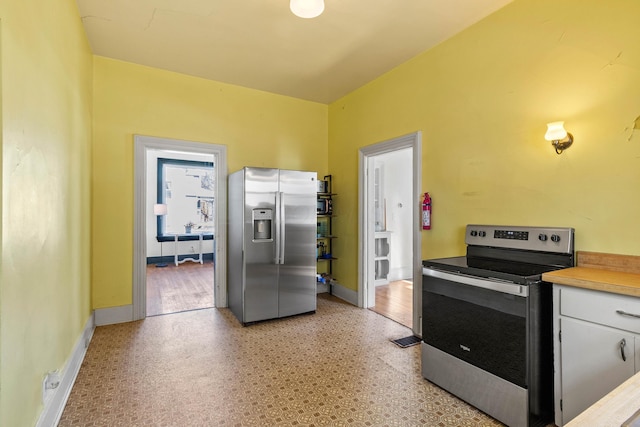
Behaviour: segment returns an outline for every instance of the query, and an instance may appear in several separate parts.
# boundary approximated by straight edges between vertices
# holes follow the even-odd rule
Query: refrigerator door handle
[[[285,234],[285,200],[284,202],[285,194],[282,192],[280,192],[280,210],[278,218],[281,230],[280,233],[280,264],[285,264],[285,241],[286,243]]]
[[[275,196],[275,255],[274,264],[281,264],[280,258],[281,252],[281,247],[280,249],[281,241],[280,209],[281,201],[280,199],[281,193],[276,191]]]

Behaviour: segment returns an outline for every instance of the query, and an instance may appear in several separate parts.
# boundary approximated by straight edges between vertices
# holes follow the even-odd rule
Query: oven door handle
[[[512,282],[499,281],[461,274],[445,272],[431,268],[423,268],[423,275],[431,276],[432,277],[486,289],[523,297],[528,297],[529,290],[527,286],[519,285]]]

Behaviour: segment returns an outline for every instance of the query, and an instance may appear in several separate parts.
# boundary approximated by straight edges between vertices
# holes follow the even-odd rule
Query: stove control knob
[[[555,235],[555,234],[551,236],[551,240],[556,243],[560,242],[561,239],[559,235]]]
[[[478,235],[478,232],[476,230],[472,230],[470,233],[470,235],[474,237]]]
[[[547,236],[548,235],[540,233],[542,234],[539,234],[538,239],[543,242],[547,241]]]
[[[480,231],[479,234],[480,237],[484,237],[486,236],[486,232],[484,231]]]

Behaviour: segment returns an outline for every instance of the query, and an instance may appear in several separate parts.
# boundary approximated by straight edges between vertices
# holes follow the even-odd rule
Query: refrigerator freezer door
[[[316,310],[316,234],[317,221],[316,210],[317,174],[313,172],[308,172],[280,170],[280,194],[281,204],[279,209],[282,241],[280,249],[279,280],[279,317],[311,312]]]
[[[244,323],[276,318],[278,317],[278,266],[274,263],[275,255],[275,242],[266,240],[254,240],[254,227],[256,223],[251,218],[255,209],[269,209],[274,212],[276,207],[276,194],[278,190],[278,169],[245,168],[244,244],[245,272],[244,297]]]
[[[244,213],[244,171],[242,170],[229,175],[228,181],[228,217],[230,218],[228,228],[228,243],[227,247],[228,257],[228,289],[229,307],[234,314],[241,322],[243,321],[244,303],[243,297],[244,291],[244,261],[243,257],[244,247],[243,241]]]

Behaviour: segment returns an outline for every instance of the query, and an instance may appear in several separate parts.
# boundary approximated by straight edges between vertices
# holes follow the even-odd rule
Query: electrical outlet
[[[59,386],[61,381],[60,374],[58,371],[51,371],[53,372],[49,372],[45,379],[45,388],[51,390],[55,389]]]
[[[195,253],[195,249],[194,246],[191,246],[190,248],[190,252],[193,253]]]
[[[42,399],[44,403],[53,391],[59,387],[61,380],[60,372],[56,371],[51,371],[46,374],[43,380],[42,387]]]

